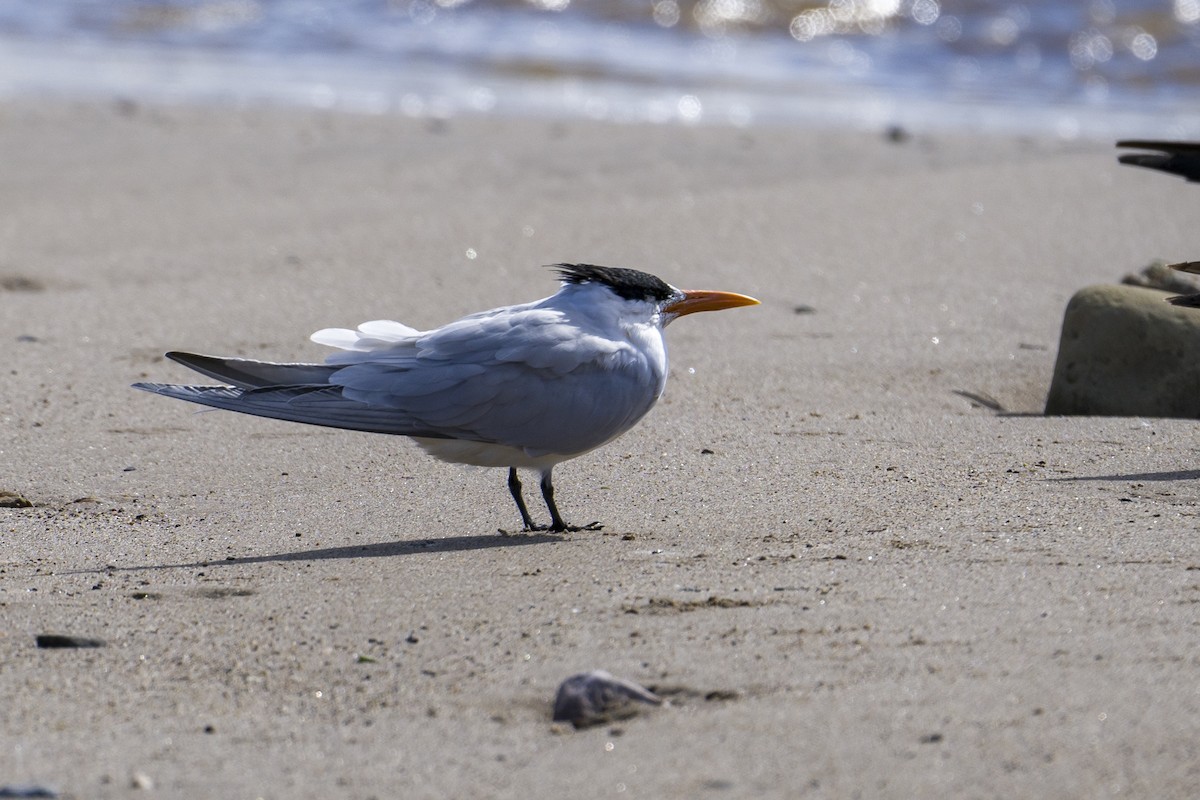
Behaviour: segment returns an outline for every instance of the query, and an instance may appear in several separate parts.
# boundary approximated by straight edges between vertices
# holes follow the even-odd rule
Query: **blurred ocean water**
[[[861,127],[945,128],[1082,137],[1143,136],[1200,138],[1200,0],[1028,2],[967,0],[301,0],[40,0],[0,4],[0,97],[102,97],[163,102],[302,105],[362,112],[441,117],[469,113],[591,118],[617,121],[698,124],[849,124]]]

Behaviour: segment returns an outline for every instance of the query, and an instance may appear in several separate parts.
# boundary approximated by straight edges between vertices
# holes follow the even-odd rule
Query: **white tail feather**
[[[329,328],[320,330],[312,334],[310,338],[314,343],[349,351],[368,352],[378,348],[382,345],[389,345],[408,340],[420,335],[420,331],[398,322],[386,320],[377,320],[361,324],[356,331],[342,328]]]

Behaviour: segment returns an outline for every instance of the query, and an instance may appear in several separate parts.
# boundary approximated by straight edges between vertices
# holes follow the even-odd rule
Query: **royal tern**
[[[663,327],[684,314],[759,304],[756,299],[730,292],[682,290],[640,270],[577,264],[555,265],[563,284],[557,293],[542,300],[475,313],[436,329],[420,331],[394,321],[367,322],[354,329],[323,329],[310,336],[314,342],[340,349],[322,364],[278,363],[170,352],[167,357],[229,386],[200,386],[136,383],[135,388],[192,402],[248,414],[329,427],[408,436],[433,457],[460,464],[508,468],[508,485],[526,530],[581,530],[565,523],[556,506],[551,475],[555,465],[606,444],[632,428],[663,394],[668,371]],[[551,525],[536,526],[523,500],[517,469],[537,470]]]

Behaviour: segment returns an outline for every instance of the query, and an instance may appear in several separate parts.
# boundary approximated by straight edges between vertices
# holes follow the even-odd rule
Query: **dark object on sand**
[[[1120,163],[1150,168],[1178,175],[1192,182],[1200,182],[1200,142],[1184,142],[1137,140],[1125,140],[1117,142],[1118,147],[1155,151],[1148,153],[1131,153],[1118,156]]]
[[[1181,294],[1195,294],[1200,291],[1200,284],[1196,280],[1180,273],[1197,271],[1189,268],[1195,265],[1190,263],[1170,265],[1164,261],[1156,260],[1138,272],[1126,274],[1121,280],[1122,284],[1154,289]]]
[[[0,787],[0,798],[55,798],[59,797],[58,793],[53,790],[43,786],[33,785],[6,785]]]
[[[570,676],[560,685],[555,699],[553,720],[570,722],[578,729],[635,716],[639,711],[636,703],[662,705],[662,699],[650,691],[632,682],[616,678],[602,669]]]
[[[33,503],[19,493],[4,490],[0,490],[0,507],[15,508],[27,508],[32,507]]]
[[[106,646],[105,642],[100,639],[54,634],[39,634],[36,638],[37,648],[97,648]]]
[[[1168,302],[1176,306],[1196,308],[1200,307],[1200,293],[1192,293],[1168,298]],[[1200,262],[1184,262],[1170,265],[1169,269],[1190,274],[1200,274]]]

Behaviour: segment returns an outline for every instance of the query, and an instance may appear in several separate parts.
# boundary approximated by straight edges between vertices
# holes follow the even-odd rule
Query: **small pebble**
[[[662,699],[643,687],[632,682],[616,678],[606,671],[595,670],[590,672],[577,674],[566,679],[559,687],[554,704],[553,720],[557,722],[570,722],[578,729],[608,722],[614,719],[625,718],[637,714],[635,702],[657,705],[662,704]]]
[[[17,508],[27,508],[32,506],[32,502],[23,496],[17,493],[8,491],[0,490],[0,507]]]

